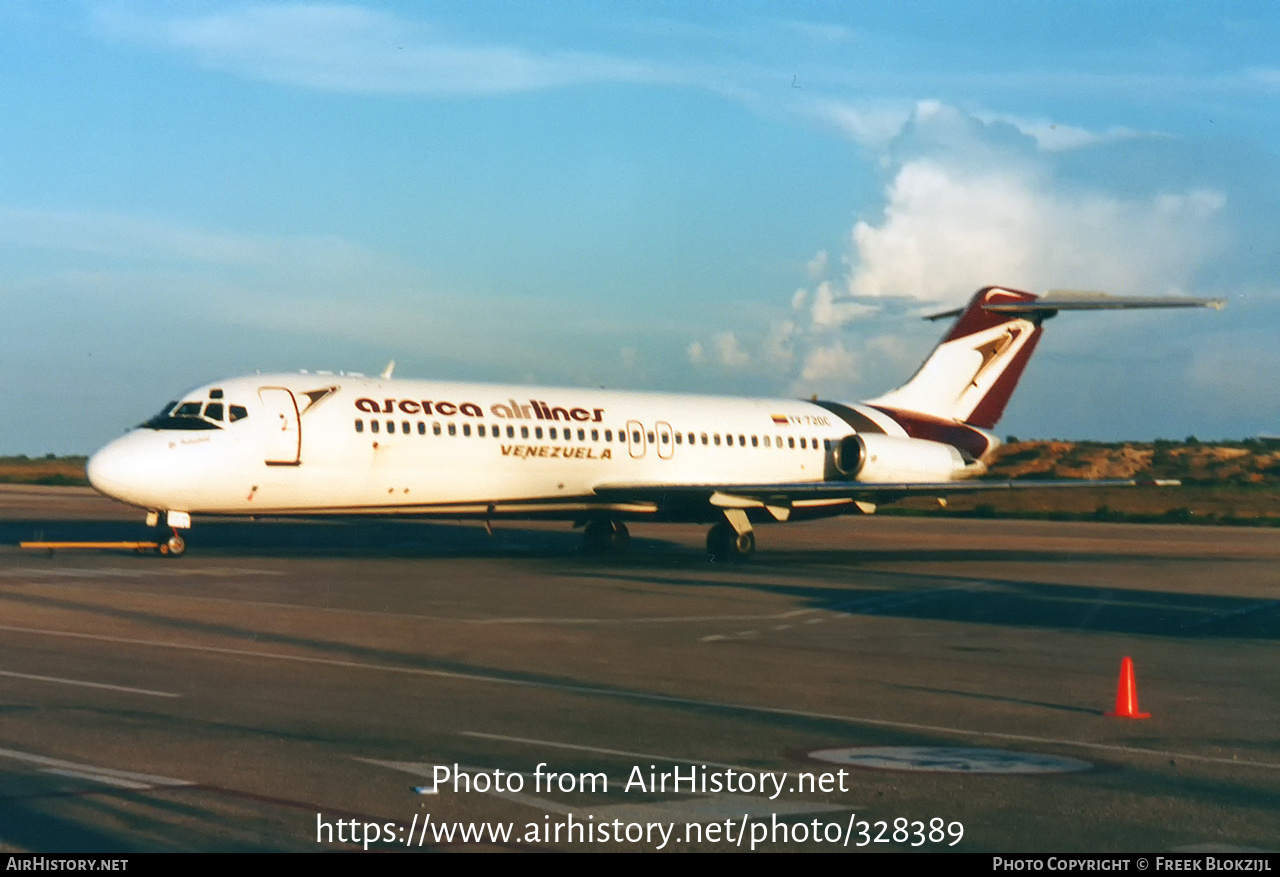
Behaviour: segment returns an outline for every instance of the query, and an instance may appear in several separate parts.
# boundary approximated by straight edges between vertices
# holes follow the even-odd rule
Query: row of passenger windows
[[[818,438],[749,435],[741,434],[676,433],[632,430],[631,440],[633,444],[660,442],[664,444],[690,445],[739,446],[814,449],[819,447]],[[442,426],[441,422],[433,422],[430,429],[433,435],[472,436],[473,430],[472,424],[450,422]],[[602,430],[578,428],[575,433],[577,441],[600,442],[603,432],[603,442],[610,443],[616,441],[613,429]],[[415,431],[415,425],[409,421],[400,421],[398,431],[396,420],[385,420],[385,432],[409,434]],[[548,427],[546,439],[574,441],[575,429]],[[523,425],[518,428],[518,437],[524,439],[544,439],[544,427]],[[476,424],[473,435],[482,438],[489,436],[496,439],[503,438],[503,427],[497,426],[487,429],[485,424]],[[376,434],[383,430],[383,421],[370,419],[367,431]],[[356,433],[365,433],[367,423],[362,419],[356,419],[354,423]],[[416,433],[425,436],[428,430],[425,421],[416,421]],[[517,427],[506,425],[505,438],[517,438]],[[616,442],[625,444],[628,440],[625,430],[617,430]],[[829,441],[823,441],[823,447],[829,447]]]

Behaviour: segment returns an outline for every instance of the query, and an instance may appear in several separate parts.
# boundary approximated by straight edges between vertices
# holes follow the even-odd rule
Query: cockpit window
[[[230,422],[235,422],[248,416],[248,412],[246,407],[238,405],[231,405],[229,411],[230,416],[229,418]]]
[[[223,403],[210,403],[206,406],[196,400],[191,402],[171,402],[159,413],[142,424],[141,428],[160,430],[214,430],[222,428],[214,420],[221,420],[223,413]],[[206,417],[200,416],[203,408]]]

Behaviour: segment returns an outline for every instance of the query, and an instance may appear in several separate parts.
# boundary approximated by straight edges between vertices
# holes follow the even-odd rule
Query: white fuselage
[[[401,514],[577,516],[592,508],[641,515],[658,511],[660,503],[604,501],[593,492],[602,485],[754,484],[822,481],[832,478],[835,443],[858,430],[830,410],[811,402],[387,379],[304,373],[243,377],[210,384],[184,394],[177,409],[188,416],[137,427],[93,456],[88,467],[91,481],[101,492],[142,508],[212,514]],[[888,414],[862,406],[848,406],[885,436],[906,437],[903,430]],[[955,474],[901,472],[898,480],[930,480],[961,475]]]

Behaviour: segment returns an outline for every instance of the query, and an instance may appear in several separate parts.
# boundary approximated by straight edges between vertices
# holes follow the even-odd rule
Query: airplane
[[[86,466],[90,483],[104,495],[147,510],[146,523],[157,530],[157,553],[180,556],[192,514],[263,517],[396,515],[480,519],[490,528],[494,519],[561,519],[582,527],[587,548],[604,552],[627,546],[627,521],[648,520],[711,524],[706,544],[713,557],[744,559],[755,551],[754,524],[876,512],[877,505],[907,497],[1028,488],[1134,485],[1135,481],[974,481],[1000,440],[990,431],[998,422],[1049,318],[1062,311],[1221,306],[1223,301],[1194,298],[1123,298],[1102,293],[1050,292],[1042,296],[992,285],[979,290],[965,306],[928,319],[956,318],[945,335],[907,383],[866,403],[746,398],[392,379],[393,362],[379,378],[328,372],[241,376],[196,387],[93,455]]]

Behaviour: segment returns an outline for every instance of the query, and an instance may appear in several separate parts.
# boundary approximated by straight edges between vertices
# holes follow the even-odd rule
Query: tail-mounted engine
[[[967,469],[966,460],[957,448],[947,444],[920,439],[869,433],[845,436],[834,445],[832,462],[838,478],[877,483],[926,483],[952,481]]]

